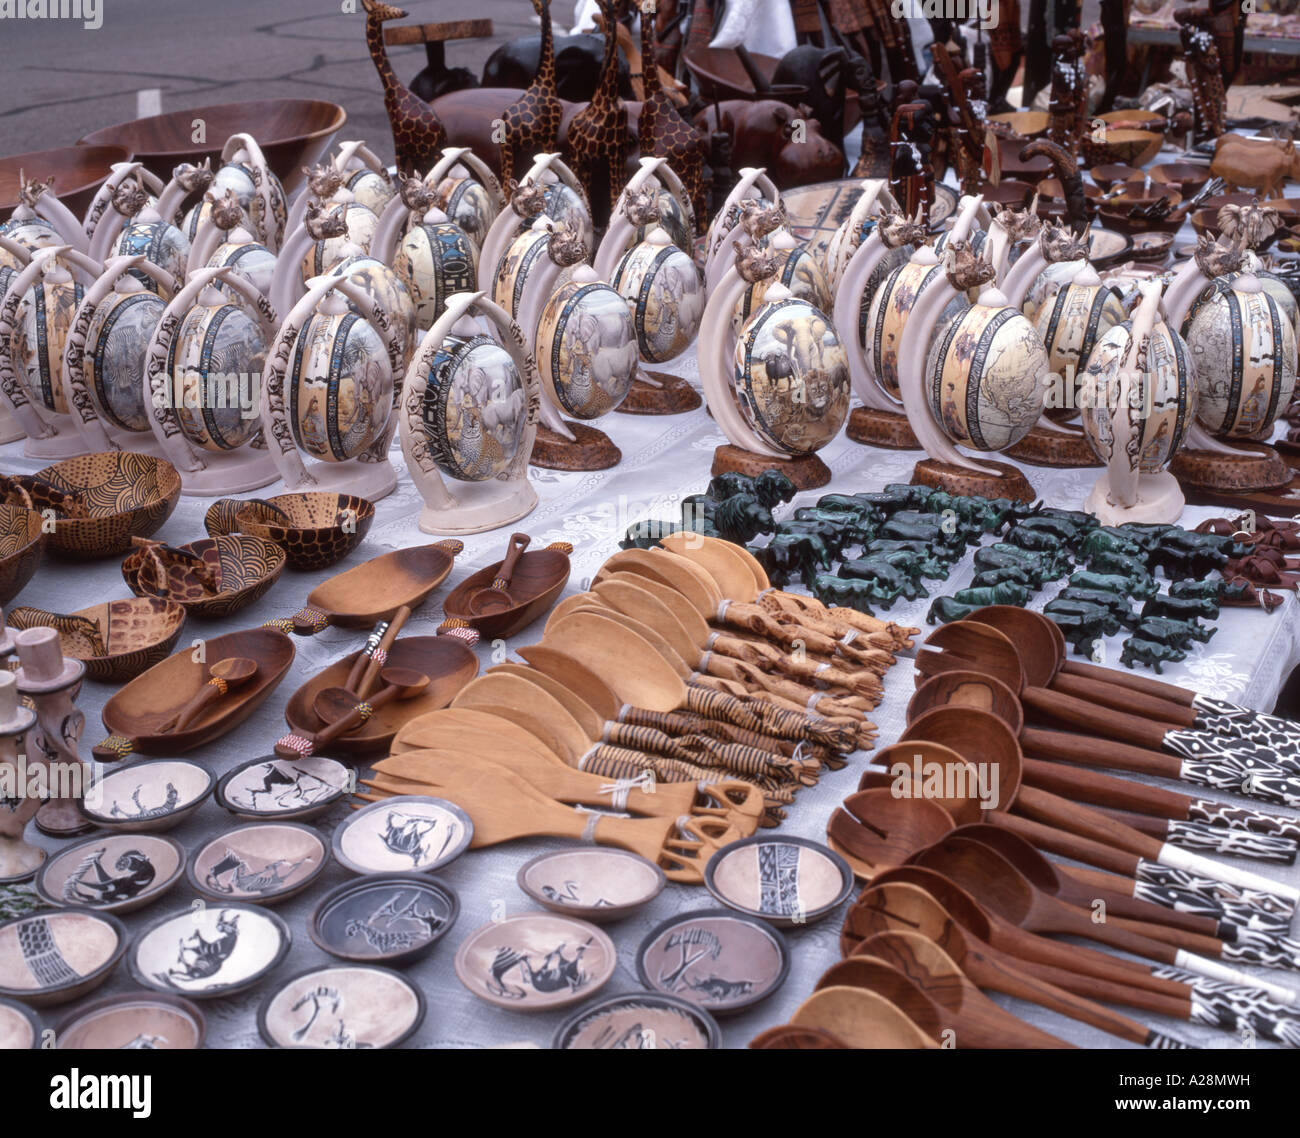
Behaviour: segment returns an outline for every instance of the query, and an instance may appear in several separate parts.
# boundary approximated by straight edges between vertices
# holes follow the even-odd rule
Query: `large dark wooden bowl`
[[[104,145],[86,146],[77,145],[24,153],[0,158],[0,221],[8,220],[19,200],[20,178],[41,181],[53,176],[53,192],[76,217],[83,217],[97,191],[109,175],[113,164],[130,160],[132,152],[120,145]]]
[[[0,604],[6,604],[21,591],[35,573],[46,541],[41,513],[18,506],[0,505]]]
[[[525,553],[518,559],[507,591],[516,603],[506,610],[488,615],[474,615],[469,602],[478,590],[490,586],[502,565],[500,561],[477,571],[451,591],[442,603],[445,616],[464,620],[479,631],[481,637],[487,640],[508,638],[545,614],[555,602],[570,576],[569,555],[558,549],[547,548]]]
[[[183,162],[198,164],[209,158],[215,171],[221,165],[220,152],[230,134],[245,132],[255,137],[270,167],[290,195],[303,181],[302,167],[315,164],[347,120],[345,109],[325,100],[286,98],[229,103],[174,111],[101,128],[79,140],[80,144],[92,146],[114,145],[127,148],[147,169],[167,182],[175,166]],[[198,145],[191,141],[196,118],[205,120],[207,141]]]

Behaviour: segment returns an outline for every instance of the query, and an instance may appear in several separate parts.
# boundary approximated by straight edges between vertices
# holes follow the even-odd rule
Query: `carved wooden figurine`
[[[1226,96],[1219,48],[1205,21],[1208,13],[1195,9],[1181,9],[1175,12],[1175,18],[1180,27],[1180,38],[1187,69],[1188,82],[1192,91],[1196,125],[1195,137],[1198,142],[1222,136],[1226,130]]]
[[[555,57],[550,9],[551,0],[531,0],[541,22],[539,61],[538,69],[529,87],[502,115],[504,130],[500,143],[502,182],[509,188],[526,172],[536,154],[553,151],[557,148],[562,116],[562,105],[556,89]]]
[[[408,12],[376,0],[361,0],[366,13],[366,40],[369,51],[384,87],[384,102],[393,135],[397,166],[400,172],[421,176],[436,162],[442,149],[447,143],[446,130],[430,105],[410,91],[397,77],[388,58],[383,32],[383,24],[391,20],[405,18]]]
[[[45,760],[34,747],[26,746],[23,741],[36,723],[36,714],[19,703],[16,677],[11,671],[0,671],[0,773],[9,784],[0,800],[0,885],[30,879],[40,868],[46,858],[46,852],[24,840],[24,832],[27,824],[42,806],[42,799],[32,792],[38,788],[39,768],[49,769]],[[7,630],[0,632],[0,646],[13,650],[13,634]]]

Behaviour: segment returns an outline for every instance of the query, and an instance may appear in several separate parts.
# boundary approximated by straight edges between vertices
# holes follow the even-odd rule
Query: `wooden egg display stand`
[[[405,377],[399,419],[400,437],[408,472],[425,503],[417,524],[425,533],[455,535],[482,532],[510,524],[530,514],[539,500],[528,478],[528,462],[536,435],[540,393],[536,371],[519,328],[504,311],[481,292],[458,294],[449,299],[446,310],[424,336]],[[522,383],[525,402],[525,423],[518,449],[499,476],[483,481],[461,481],[453,496],[439,470],[436,441],[430,439],[423,417],[431,367],[449,334],[470,336],[479,332],[471,318],[477,314],[496,326],[501,347],[508,353]]]
[[[43,767],[48,774],[48,765],[42,756],[25,742],[36,723],[36,713],[18,703],[17,677],[11,671],[0,671],[0,772],[5,772],[10,785],[16,788],[37,778],[36,769]],[[45,851],[27,842],[24,837],[25,827],[41,807],[42,799],[34,794],[17,792],[0,801],[0,886],[32,879],[46,860]],[[13,649],[13,634],[5,629],[0,636],[11,653]]]

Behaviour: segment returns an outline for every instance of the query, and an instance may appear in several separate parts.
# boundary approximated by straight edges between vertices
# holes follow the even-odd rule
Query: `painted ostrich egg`
[[[1227,289],[1246,271],[1258,278],[1265,292],[1273,297],[1284,317],[1295,327],[1297,323],[1298,308],[1295,296],[1280,277],[1261,268],[1243,268],[1243,270],[1223,274],[1210,281],[1193,302],[1183,322],[1181,332],[1185,336],[1197,311],[1207,299]],[[1258,263],[1258,258],[1249,250],[1245,256]]]
[[[126,256],[143,255],[148,262],[167,271],[179,282],[184,281],[190,250],[190,242],[183,232],[175,226],[162,220],[141,220],[137,218],[127,222],[117,239],[115,253]],[[160,286],[158,282],[137,268],[130,273],[151,292],[159,292]]]
[[[739,224],[747,206],[770,206],[774,204],[756,189],[751,188],[749,197],[729,204],[712,218],[707,230],[705,245],[706,259],[713,256],[734,227]],[[766,237],[760,239],[760,244],[766,245]]]
[[[579,419],[595,419],[617,408],[628,394],[638,367],[636,333],[628,304],[621,294],[605,283],[570,281],[553,292],[538,321],[535,354],[541,381],[565,413]]]
[[[636,228],[635,243],[643,241],[654,226],[659,225],[665,230],[673,244],[687,253],[693,255],[694,249],[694,238],[686,213],[678,199],[668,190],[661,187],[657,196],[659,215],[658,221]]]
[[[440,210],[456,225],[466,232],[474,243],[476,251],[481,250],[483,242],[497,215],[491,195],[480,183],[469,177],[444,177],[434,190],[433,206]]]
[[[84,296],[84,288],[70,278],[62,281],[43,275],[22,296],[15,313],[10,344],[17,377],[22,384],[31,402],[51,412],[66,413],[68,409],[62,380],[64,351],[67,337]]]
[[[559,224],[567,225],[581,235],[588,249],[594,249],[594,224],[588,204],[581,195],[563,181],[546,183],[544,191],[544,215]]]
[[[269,347],[259,324],[242,304],[197,304],[185,314],[168,351],[167,372],[172,381],[176,413],[184,436],[195,445],[210,451],[232,450],[248,442],[260,431],[259,410],[262,373]]]
[[[953,442],[979,450],[998,451],[1015,444],[1027,434],[1042,412],[1045,382],[1049,371],[1047,351],[1032,323],[1015,308],[975,303],[929,344],[923,382],[932,412]]]
[[[332,314],[317,312],[311,316],[295,340],[285,381],[286,412],[295,441],[308,455],[328,462],[345,461],[364,453],[385,430],[392,411],[394,376],[385,344],[376,330],[353,311]]]
[[[111,292],[95,309],[86,331],[83,368],[86,380],[102,413],[116,427],[133,432],[143,432],[151,429],[145,403],[144,376],[148,346],[166,307],[162,299],[150,291]]]
[[[1085,263],[1078,260],[1050,263],[1035,279],[1029,288],[1021,307],[1024,314],[1032,321],[1037,321],[1043,305],[1050,303],[1061,289],[1070,283]]]
[[[1060,411],[1072,416],[1078,405],[1078,389],[1080,373],[1101,337],[1126,317],[1122,304],[1110,287],[1098,282],[1089,284],[1072,283],[1059,290],[1051,301],[1038,308],[1036,328],[1048,352],[1049,370],[1065,384],[1056,399],[1049,396],[1047,409]]]
[[[663,363],[680,355],[694,340],[701,324],[706,298],[703,278],[691,257],[674,245],[649,241],[637,244],[624,255],[614,273],[611,284],[632,306],[637,343],[641,357],[648,362]]]
[[[792,455],[812,454],[834,438],[848,416],[851,388],[847,354],[825,313],[802,299],[793,297],[765,304],[746,325],[734,351],[735,387],[739,409],[751,427],[771,446]]]
[[[933,265],[915,264],[908,259],[890,272],[872,295],[865,322],[865,334],[863,342],[871,372],[886,392],[895,398],[899,398],[899,363],[897,354],[908,317],[919,295],[943,270],[942,262]]]
[[[1188,326],[1185,336],[1196,374],[1199,420],[1210,433],[1235,438],[1252,437],[1270,426],[1290,402],[1296,382],[1297,345],[1294,327],[1286,320],[1274,298],[1261,286],[1258,291],[1243,291],[1239,286],[1252,277],[1244,276],[1204,299]]]
[[[264,297],[269,295],[277,257],[262,243],[253,241],[238,243],[227,242],[219,245],[207,262],[207,267],[230,267],[239,276],[250,282]],[[226,281],[214,281],[217,288],[233,297],[236,295]]]
[[[345,171],[346,176],[343,185],[351,193],[354,200],[370,209],[378,216],[396,194],[396,189],[389,177],[367,167]]]
[[[476,285],[478,250],[471,238],[458,226],[450,222],[426,222],[404,233],[393,259],[394,270],[407,287],[416,303],[419,327],[427,331],[444,311],[447,299],[455,293],[474,290]]]
[[[337,266],[335,271],[360,285],[383,310],[389,319],[391,329],[396,337],[399,356],[405,367],[413,356],[417,345],[418,329],[416,304],[407,286],[392,268],[375,258],[365,255],[358,255],[347,259]],[[362,315],[355,305],[349,300],[349,309]]]
[[[761,306],[768,288],[774,280],[785,286],[794,296],[804,300],[821,311],[830,311],[833,305],[833,297],[825,273],[806,247],[801,246],[791,249],[774,250],[777,262],[776,277],[749,284],[737,303],[733,318],[733,328],[738,336],[751,314]]]
[[[1114,420],[1120,414],[1127,416],[1132,437],[1128,451],[1141,473],[1155,473],[1163,469],[1181,445],[1188,426],[1196,414],[1197,392],[1192,361],[1183,337],[1161,322],[1148,337],[1145,359],[1139,359],[1135,379],[1144,386],[1123,398],[1120,377],[1132,346],[1132,321],[1127,319],[1106,331],[1099,339],[1080,374],[1080,421],[1088,442],[1102,464],[1109,464],[1114,448]]]
[[[53,225],[39,216],[24,218],[12,218],[0,224],[0,236],[14,242],[32,252],[45,248],[65,243]],[[14,254],[0,247],[0,266],[7,266],[21,269],[23,265]]]
[[[483,481],[502,475],[519,454],[529,413],[526,387],[509,353],[496,341],[484,334],[466,338],[447,336],[434,355],[429,369],[422,411],[425,439],[431,456],[441,471],[460,481]]]
[[[356,202],[334,204],[328,207],[328,214],[335,217],[342,216],[348,232],[336,237],[324,238],[314,241],[304,259],[301,268],[301,279],[304,285],[310,278],[330,272],[349,254],[348,250],[353,246],[368,252],[379,219],[370,209]]]

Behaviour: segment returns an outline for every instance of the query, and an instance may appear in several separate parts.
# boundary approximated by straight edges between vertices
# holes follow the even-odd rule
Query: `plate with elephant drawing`
[[[706,1008],[713,1014],[728,1014],[746,1009],[771,995],[785,981],[789,968],[789,955],[782,935],[765,922],[724,909],[681,913],[658,926],[644,939],[638,951],[636,963],[639,979],[649,989],[683,999]]]
[[[288,925],[274,914],[257,907],[235,902],[209,905],[196,901],[192,908],[171,914],[145,929],[128,954],[128,965],[135,980],[147,988],[198,999],[229,995],[254,986],[282,961],[292,943]]]
[[[315,817],[328,810],[355,787],[355,778],[349,769],[337,761],[320,756],[312,756],[290,759],[272,755],[256,758],[237,767],[222,777],[216,788],[216,797],[219,804],[238,817],[250,820],[303,820]]]
[[[47,860],[36,880],[36,890],[44,900],[55,906],[81,905],[102,912],[125,913],[154,902],[176,884],[184,870],[185,850],[180,843],[170,838],[147,834],[101,834],[69,847]]]
[[[460,910],[458,894],[435,878],[414,874],[376,875],[347,883],[328,894],[316,908],[307,927],[315,945],[339,959],[384,964],[407,963],[427,953],[453,927]]]
[[[191,886],[203,896],[216,901],[235,900],[257,905],[274,905],[297,895],[313,883],[331,860],[325,839],[314,829],[294,822],[251,822],[224,832],[198,848],[189,859],[186,871]]]
[[[270,1046],[284,1048],[347,1049],[379,1049],[397,1046],[411,1036],[423,1021],[427,1005],[421,992],[403,976],[389,969],[372,965],[351,964],[317,967],[294,976],[265,999],[258,1012],[258,1030]]]
[[[715,1049],[720,1045],[721,1033],[716,1021],[701,1007],[680,998],[653,992],[635,992],[611,996],[581,1008],[562,1024],[553,1038],[552,1049],[603,1049],[610,1050],[683,1049]]]
[[[469,991],[496,1006],[522,1011],[550,1010],[570,1005],[594,995],[611,978],[617,962],[614,943],[603,931],[591,923],[553,913],[529,912],[489,923],[472,933],[460,946],[454,961],[457,976]]]
[[[469,816],[452,802],[430,796],[395,796],[367,806],[348,817],[333,831],[332,846],[335,858],[352,872],[360,874],[429,872],[448,864],[468,848],[473,836],[473,824]]]

